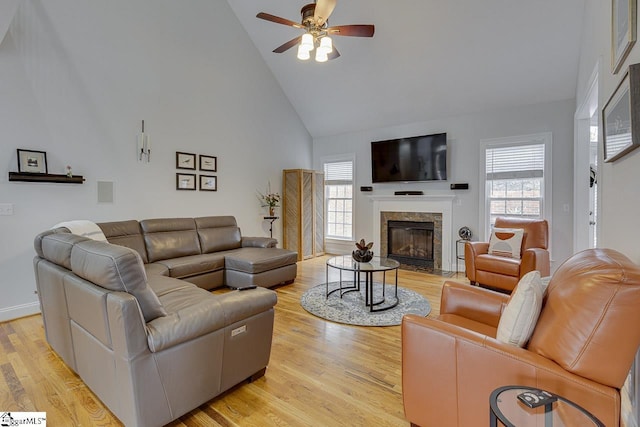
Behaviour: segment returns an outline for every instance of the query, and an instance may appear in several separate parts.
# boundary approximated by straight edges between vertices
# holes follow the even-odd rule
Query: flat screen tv
[[[371,142],[372,178],[372,183],[401,182],[428,181],[441,181],[447,179],[447,142],[446,133],[435,134],[397,139]]]

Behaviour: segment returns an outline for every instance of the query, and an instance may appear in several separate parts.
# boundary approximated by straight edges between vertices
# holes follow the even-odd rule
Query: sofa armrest
[[[405,315],[402,325],[402,380],[403,398],[406,417],[411,423],[424,426],[433,425],[489,425],[489,396],[492,391],[501,386],[514,384],[541,388],[560,395],[585,408],[607,425],[619,425],[620,397],[618,390],[570,373],[552,361],[534,352],[498,341],[490,337],[434,319],[413,315]],[[425,404],[425,402],[437,402],[437,404]]]
[[[271,309],[277,304],[277,292],[261,287],[256,288],[244,290],[238,290],[218,295],[216,295],[217,299],[224,314],[225,326],[231,325],[236,322]]]
[[[455,282],[447,281],[443,287],[441,299],[440,314],[454,314],[497,328],[502,311],[507,302],[509,295],[496,292],[486,289]]]
[[[524,276],[528,272],[536,270],[540,272],[541,276],[545,277],[550,275],[550,256],[548,250],[540,248],[530,248],[523,251],[520,269],[520,277]]]
[[[277,239],[264,237],[242,237],[242,247],[255,247],[268,248],[272,248],[276,247],[277,243]]]
[[[475,274],[476,270],[475,263],[475,258],[479,255],[488,253],[488,249],[489,245],[487,242],[465,242],[465,269],[467,277],[470,281],[475,282],[476,280]]]

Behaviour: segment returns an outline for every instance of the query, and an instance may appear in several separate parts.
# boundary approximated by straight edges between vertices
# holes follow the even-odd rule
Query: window
[[[550,138],[550,134],[541,134],[522,137],[487,141],[483,141],[484,155],[484,198],[486,203],[485,214],[485,224],[487,236],[494,224],[496,217],[501,216],[533,218],[549,218],[550,210],[547,205],[550,200]]]
[[[325,195],[326,211],[326,238],[333,239],[352,239],[353,221],[353,160],[343,161],[324,162]]]

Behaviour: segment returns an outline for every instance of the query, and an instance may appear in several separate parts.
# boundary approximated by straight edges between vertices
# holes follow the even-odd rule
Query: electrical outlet
[[[0,206],[0,215],[6,216],[13,215],[14,213],[14,208],[13,204],[9,203],[1,203]]]

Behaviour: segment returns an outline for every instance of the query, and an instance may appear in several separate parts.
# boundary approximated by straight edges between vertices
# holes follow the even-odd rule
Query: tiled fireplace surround
[[[374,247],[380,248],[379,254],[384,257],[387,253],[387,224],[389,220],[414,221],[429,221],[434,222],[434,268],[448,271],[452,271],[452,208],[454,196],[444,195],[425,195],[423,196],[371,196],[370,198],[373,202],[373,229]]]

